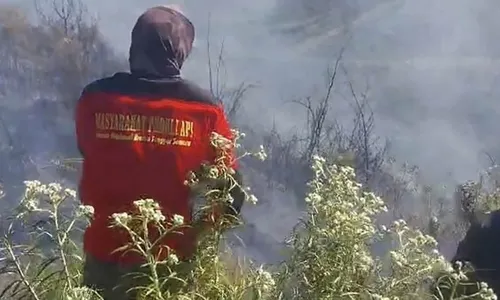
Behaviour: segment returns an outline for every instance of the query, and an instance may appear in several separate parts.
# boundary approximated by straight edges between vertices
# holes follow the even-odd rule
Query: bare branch
[[[345,48],[341,48],[339,55],[337,57],[332,71],[328,78],[326,93],[316,107],[312,103],[311,97],[308,97],[302,100],[294,100],[291,102],[301,105],[306,109],[308,130],[306,139],[308,140],[302,157],[308,162],[310,162],[314,153],[318,151],[325,129],[325,121],[329,111],[330,102],[338,71],[343,55]]]
[[[255,85],[243,82],[234,88],[227,88],[227,72],[224,59],[225,43],[224,38],[222,41],[217,56],[217,61],[214,66],[211,53],[211,19],[209,14],[209,19],[207,27],[207,41],[206,48],[207,46],[209,87],[211,93],[225,109],[229,120],[233,121],[242,106],[242,100],[244,96],[250,89],[255,87]]]
[[[209,13],[207,28],[207,45],[206,45],[208,64],[209,86],[211,94],[214,95],[214,86],[213,79],[212,68],[211,51],[210,53],[211,47],[210,43],[211,25],[211,14]]]
[[[488,160],[489,158],[490,164],[491,166],[495,166],[497,165],[496,160],[489,152],[485,151],[482,152],[487,156]]]

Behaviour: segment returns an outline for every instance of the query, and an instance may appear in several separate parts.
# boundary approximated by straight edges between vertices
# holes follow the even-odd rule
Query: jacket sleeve
[[[246,194],[242,189],[243,183],[243,179],[238,167],[238,162],[234,160],[236,154],[234,149],[231,157],[228,157],[227,163],[232,167],[235,172],[233,176],[237,184],[234,188],[231,189],[230,194],[233,199],[232,204],[226,208],[226,213],[234,216],[239,215],[242,207],[245,200]],[[233,139],[233,135],[231,131],[231,127],[224,112],[221,107],[219,117],[217,121],[215,130],[218,133],[229,139]]]

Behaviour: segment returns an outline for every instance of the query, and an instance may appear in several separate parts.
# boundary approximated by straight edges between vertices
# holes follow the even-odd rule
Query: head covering
[[[179,11],[167,6],[158,6],[149,9],[139,17],[132,31],[129,58],[130,69],[131,73],[144,77],[157,78],[168,78],[180,76],[180,71],[184,62],[191,52],[195,35],[194,27],[190,20]]]

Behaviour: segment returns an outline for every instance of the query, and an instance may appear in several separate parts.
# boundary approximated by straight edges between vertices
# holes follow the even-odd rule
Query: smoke
[[[266,128],[275,121],[281,130],[300,128],[305,113],[300,108],[286,101],[309,95],[321,89],[327,65],[333,63],[340,47],[346,45],[344,64],[351,79],[364,89],[365,81],[369,83],[369,94],[375,111],[377,134],[392,141],[392,150],[397,159],[419,165],[430,181],[437,180],[451,184],[476,177],[478,172],[486,163],[485,150],[494,156],[499,153],[494,136],[500,107],[495,100],[500,93],[498,83],[500,45],[497,30],[500,21],[496,18],[500,5],[494,1],[442,0],[407,1],[399,0],[371,1],[263,1],[236,1],[218,0],[205,4],[192,0],[178,2],[197,27],[196,47],[185,68],[185,75],[203,84],[208,82],[206,42],[210,20],[210,39],[213,55],[224,41],[224,57],[228,83],[235,85],[243,81],[258,84],[245,101],[245,117],[258,128]],[[88,1],[89,10],[99,14],[103,31],[117,48],[126,53],[129,41],[129,32],[137,16],[146,8],[157,3],[151,1],[124,1],[119,4],[127,10],[117,9],[114,3]],[[337,97],[333,114],[339,119],[349,119],[346,101]],[[293,33],[280,34],[286,26],[296,27]]]
[[[294,14],[293,8],[280,14],[284,20],[288,14],[288,31],[291,26],[289,21],[295,19],[296,32],[315,31],[315,35],[305,35],[295,49],[306,56],[315,56],[317,60],[328,61],[333,49],[342,43],[347,32],[349,37],[344,62],[351,78],[357,78],[360,83],[364,78],[369,82],[371,102],[375,110],[378,134],[391,140],[397,158],[419,165],[430,180],[437,180],[449,183],[475,178],[486,161],[485,151],[498,157],[497,141],[493,138],[498,117],[499,105],[494,100],[498,94],[498,61],[499,55],[496,28],[498,24],[495,15],[500,7],[495,1],[410,1],[388,0],[368,3],[353,0],[357,13],[346,20],[333,20],[331,28],[309,26],[307,16]],[[310,6],[323,4],[323,20],[338,13],[334,11],[328,13],[327,1],[309,1]],[[287,33],[291,40],[293,33]],[[301,29],[299,23],[305,24]]]
[[[497,30],[500,21],[496,16],[500,8],[500,3],[491,0],[473,1],[462,0],[422,1],[395,0],[375,1],[305,1],[301,0],[281,1],[238,1],[216,0],[205,3],[193,0],[175,2],[192,20],[197,28],[196,47],[185,68],[185,75],[202,84],[208,82],[206,42],[210,20],[210,41],[215,54],[224,40],[225,64],[229,86],[243,81],[259,85],[246,101],[245,116],[263,129],[274,121],[283,129],[299,127],[303,111],[285,101],[310,94],[321,86],[327,64],[332,63],[339,46],[348,43],[344,63],[351,77],[370,81],[370,93],[376,113],[378,134],[391,140],[397,158],[417,164],[434,179],[459,181],[473,177],[484,164],[483,151],[497,151],[496,141],[493,137],[500,107],[495,100],[500,88],[497,84],[500,64],[500,47]],[[126,54],[130,40],[130,31],[137,17],[147,8],[159,4],[155,1],[92,1],[85,1],[91,14],[99,19],[102,31],[119,52]],[[32,1],[1,0],[0,3],[14,2],[32,10]],[[294,34],[279,34],[288,27],[295,27]],[[342,100],[337,111],[343,112]],[[345,37],[347,31],[350,38]]]

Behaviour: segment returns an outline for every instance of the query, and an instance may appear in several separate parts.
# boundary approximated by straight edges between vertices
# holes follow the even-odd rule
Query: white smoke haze
[[[292,104],[291,100],[324,93],[326,68],[334,63],[341,48],[345,46],[343,65],[347,72],[337,83],[331,115],[347,123],[352,117],[348,104],[345,83],[349,78],[361,90],[369,87],[368,95],[375,114],[375,134],[391,141],[391,152],[398,161],[406,161],[419,166],[426,181],[449,185],[475,178],[488,162],[485,152],[500,158],[497,133],[499,126],[500,104],[500,41],[499,24],[500,2],[492,0],[355,0],[332,1],[324,0],[213,0],[209,1],[189,0],[172,2],[143,0],[85,0],[89,13],[98,18],[101,32],[120,54],[127,55],[131,30],[137,17],[147,8],[157,5],[177,5],[194,23],[197,33],[195,48],[184,68],[184,76],[208,88],[207,38],[212,46],[212,55],[216,55],[223,41],[227,84],[232,87],[244,82],[257,85],[245,97],[242,119],[257,131],[269,129],[274,123],[283,133],[293,133],[305,125],[305,111],[299,106]],[[260,194],[273,202],[256,208],[245,208],[245,215],[256,228],[278,242],[284,238],[299,217],[300,212],[292,193],[266,190]],[[0,4],[10,3],[19,5],[33,14],[32,0],[0,0]],[[257,174],[249,174],[251,183],[264,186],[266,179]]]

